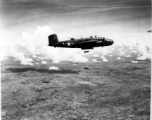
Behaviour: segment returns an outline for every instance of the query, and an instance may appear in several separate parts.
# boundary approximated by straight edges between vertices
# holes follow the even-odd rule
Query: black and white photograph
[[[0,61],[1,69],[0,73],[1,81],[1,119],[4,120],[150,120],[151,106],[151,53],[152,46],[151,5],[151,0],[0,0]]]

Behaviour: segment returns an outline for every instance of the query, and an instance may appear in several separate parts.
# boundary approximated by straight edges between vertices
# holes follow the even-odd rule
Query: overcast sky
[[[1,0],[1,5],[0,9],[1,13],[1,26],[2,30],[9,34],[13,35],[23,32],[32,32],[38,26],[49,26],[56,34],[60,33],[71,34],[75,37],[95,35],[100,35],[100,36],[112,34],[139,34],[143,33],[147,34],[146,31],[151,29],[151,0]]]

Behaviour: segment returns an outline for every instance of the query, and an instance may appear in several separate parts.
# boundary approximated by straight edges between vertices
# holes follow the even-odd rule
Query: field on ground
[[[150,87],[151,65],[150,61],[144,61],[137,64],[125,61],[116,62],[118,61],[95,63],[78,63],[74,65],[68,62],[57,64],[37,65],[30,67],[24,66],[19,64],[19,62],[10,60],[2,62],[1,66],[2,96],[2,119],[5,120],[150,120]],[[57,66],[61,70],[51,70],[47,69],[51,66]]]

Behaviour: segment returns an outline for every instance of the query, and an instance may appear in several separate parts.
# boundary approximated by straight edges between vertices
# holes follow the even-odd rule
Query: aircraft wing
[[[94,47],[94,45],[92,45],[98,41],[94,40],[91,40],[89,41],[84,41],[79,43],[79,47],[80,45],[81,49],[85,49],[83,50],[88,49],[93,49]]]

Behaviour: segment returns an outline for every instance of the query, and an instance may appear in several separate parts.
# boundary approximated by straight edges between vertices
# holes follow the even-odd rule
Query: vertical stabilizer
[[[51,34],[53,35],[48,36],[49,46],[53,46],[57,44],[58,43],[58,39],[56,34]]]

